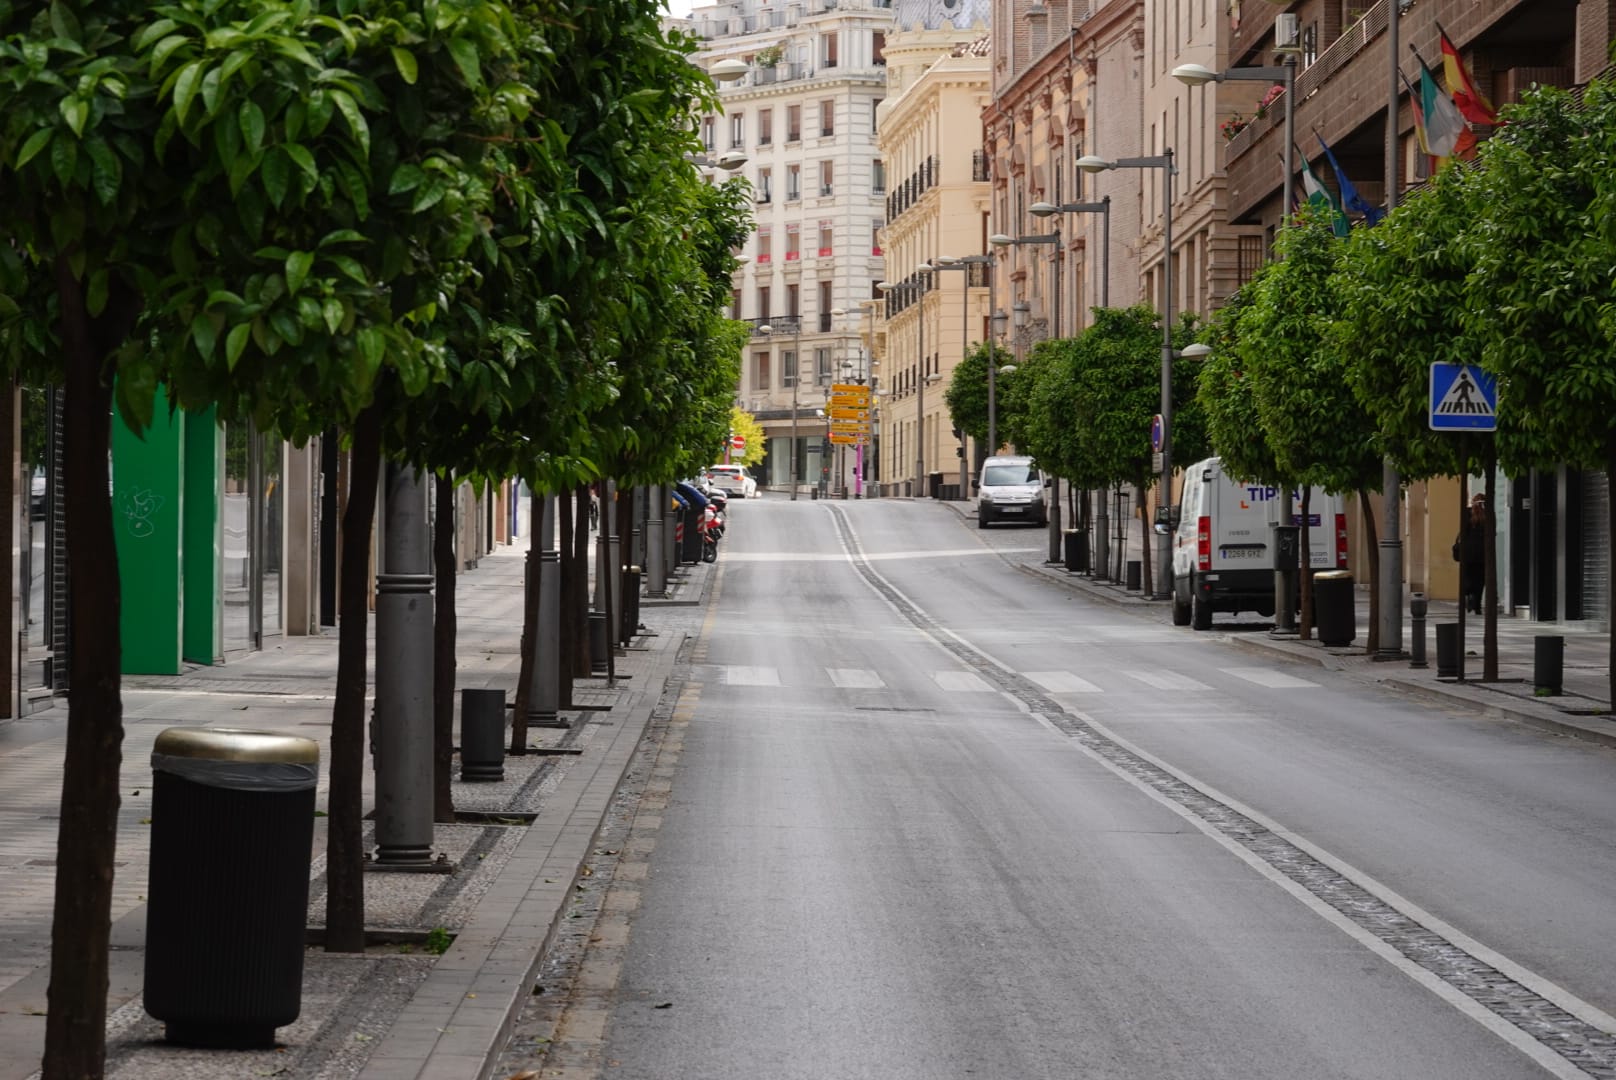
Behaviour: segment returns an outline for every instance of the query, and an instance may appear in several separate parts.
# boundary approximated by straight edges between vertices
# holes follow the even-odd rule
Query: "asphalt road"
[[[1603,749],[1401,700],[1348,677],[1280,661],[1169,625],[1164,612],[1121,611],[1016,572],[996,551],[1044,548],[1041,530],[981,531],[934,503],[761,501],[734,504],[717,580],[717,603],[692,674],[700,688],[606,1024],[605,1076],[654,1078],[1031,1078],[1616,1077],[1616,903],[1616,755]]]

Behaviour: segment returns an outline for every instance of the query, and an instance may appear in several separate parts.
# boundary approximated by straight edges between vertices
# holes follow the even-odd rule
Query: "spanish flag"
[[[1465,119],[1472,123],[1496,126],[1500,122],[1496,111],[1491,104],[1477,89],[1456,47],[1440,25],[1438,25],[1446,88]]]

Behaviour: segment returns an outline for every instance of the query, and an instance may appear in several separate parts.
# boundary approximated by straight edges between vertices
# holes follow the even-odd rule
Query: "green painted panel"
[[[177,674],[181,671],[183,594],[181,589],[184,450],[184,417],[176,411],[171,414],[164,395],[159,393],[152,427],[141,436],[132,432],[116,414],[113,421],[114,522],[122,587],[122,671],[127,674]]]
[[[223,662],[223,517],[221,510],[224,455],[224,430],[216,423],[216,410],[211,407],[205,411],[185,413],[183,529],[183,657],[189,662],[208,664]]]

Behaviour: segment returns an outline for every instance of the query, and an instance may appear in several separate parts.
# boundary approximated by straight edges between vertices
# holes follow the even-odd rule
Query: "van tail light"
[[[1211,520],[1209,516],[1200,516],[1197,520],[1197,569],[1201,571],[1208,571],[1211,567],[1211,540],[1210,536]]]
[[[1348,566],[1347,553],[1347,537],[1346,514],[1336,514],[1334,518],[1335,524],[1335,564],[1338,569],[1344,569]]]

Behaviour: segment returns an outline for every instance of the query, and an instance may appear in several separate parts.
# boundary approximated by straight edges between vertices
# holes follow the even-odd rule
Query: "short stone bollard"
[[[505,691],[501,689],[461,689],[461,780],[468,782],[497,782],[504,780]]]
[[[1428,608],[1428,602],[1424,593],[1413,592],[1410,599],[1411,629],[1410,668],[1423,669],[1428,668],[1426,645],[1426,619]]]
[[[1461,641],[1459,632],[1460,628],[1457,623],[1440,623],[1435,628],[1437,660],[1437,677],[1442,678],[1457,678],[1459,674],[1459,656]]]

